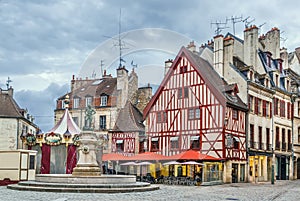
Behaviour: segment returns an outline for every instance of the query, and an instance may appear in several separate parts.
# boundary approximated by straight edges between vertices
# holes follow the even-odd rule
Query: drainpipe
[[[272,99],[272,117],[271,122],[272,126],[271,127],[272,131],[271,129],[272,137],[272,162],[271,177],[271,184],[274,185],[275,175],[274,165],[275,165],[274,147],[274,106],[275,108],[274,101],[274,96]]]
[[[292,117],[291,115],[292,121],[292,134],[291,139],[292,137],[292,143],[291,141],[292,145],[292,179],[296,179],[294,177],[295,174],[294,169],[295,168],[294,165],[294,107],[295,109],[294,104],[296,99],[296,95],[294,94],[293,93],[291,97],[292,107]]]
[[[17,143],[16,149],[18,149],[19,139],[19,120],[17,117],[17,128],[16,141],[16,145]]]

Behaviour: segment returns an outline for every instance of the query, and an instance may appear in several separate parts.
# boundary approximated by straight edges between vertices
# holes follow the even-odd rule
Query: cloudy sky
[[[264,33],[276,26],[281,30],[282,41],[281,45],[287,47],[290,52],[299,46],[300,36],[300,23],[298,11],[300,5],[299,1],[274,1],[264,0],[241,1],[181,0],[152,0],[147,1],[131,0],[49,0],[45,1],[33,0],[0,0],[0,70],[0,87],[6,90],[6,81],[9,76],[15,92],[15,98],[20,106],[27,109],[35,117],[35,121],[45,132],[53,126],[55,102],[58,97],[69,91],[69,84],[73,74],[77,77],[99,77],[104,69],[113,75],[118,64],[118,41],[120,8],[121,12],[121,31],[126,33],[122,34],[123,56],[129,69],[131,61],[138,65],[136,70],[139,74],[140,86],[149,83],[158,84],[162,78],[162,70],[165,59],[174,58],[180,47],[193,39],[198,44],[204,43],[212,38],[215,34],[216,22],[224,23],[228,19],[235,17],[245,19],[249,17],[246,22],[240,22],[235,24],[236,35],[242,38],[245,23],[261,26],[260,33]],[[233,32],[232,22],[228,20],[221,33]],[[104,65],[100,68],[101,59]]]

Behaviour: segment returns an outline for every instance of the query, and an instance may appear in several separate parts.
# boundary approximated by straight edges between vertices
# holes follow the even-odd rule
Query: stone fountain
[[[76,166],[73,170],[73,174],[38,174],[34,181],[22,181],[17,184],[7,186],[7,188],[17,190],[37,191],[58,192],[73,192],[79,193],[83,192],[98,193],[113,193],[136,192],[150,191],[159,189],[159,186],[154,186],[149,183],[143,182],[136,182],[136,176],[132,175],[101,175],[101,169],[100,169],[96,159],[96,152],[99,142],[95,132],[93,132],[92,123],[93,116],[95,112],[90,106],[86,110],[86,117],[87,125],[81,132],[79,136],[80,147],[79,148],[79,159]]]

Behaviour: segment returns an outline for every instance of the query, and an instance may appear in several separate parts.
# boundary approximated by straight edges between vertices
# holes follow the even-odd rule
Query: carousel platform
[[[7,188],[10,189],[24,191],[36,191],[49,192],[88,193],[117,193],[140,192],[158,190],[159,188],[158,186],[154,186],[149,183],[143,182],[136,182],[136,176],[118,175],[112,175],[90,176],[80,176],[52,174],[48,174],[46,175],[37,175],[36,180],[32,181],[22,181],[17,184],[8,185]]]

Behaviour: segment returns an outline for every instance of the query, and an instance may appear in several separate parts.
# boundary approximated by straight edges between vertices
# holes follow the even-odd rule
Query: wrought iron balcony
[[[272,151],[272,144],[267,144],[266,150],[271,151]]]

